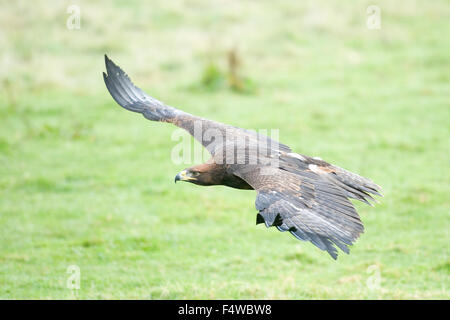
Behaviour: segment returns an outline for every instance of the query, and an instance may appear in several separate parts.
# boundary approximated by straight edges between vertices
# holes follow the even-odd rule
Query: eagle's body
[[[184,170],[176,176],[175,181],[187,181],[201,186],[222,185],[234,188],[257,191],[256,208],[259,212],[257,216],[257,223],[265,223],[266,227],[275,226],[281,231],[288,231],[300,240],[309,241],[321,249],[326,251],[336,260],[337,252],[335,245],[345,252],[349,253],[348,245],[352,244],[365,229],[349,198],[360,200],[369,204],[370,194],[380,195],[380,187],[367,179],[318,159],[295,153],[287,146],[257,133],[195,116],[169,106],[149,96],[135,86],[121,69],[105,56],[107,74],[104,73],[104,81],[110,93],[117,103],[126,109],[143,114],[145,118],[154,121],[168,122],[186,130],[210,152],[211,158],[205,163]]]

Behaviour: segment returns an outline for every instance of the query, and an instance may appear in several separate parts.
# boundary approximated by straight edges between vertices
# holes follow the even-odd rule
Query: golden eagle
[[[167,122],[186,130],[208,150],[212,157],[206,163],[187,168],[176,175],[175,181],[185,181],[204,186],[223,185],[239,189],[257,190],[255,205],[258,212],[255,223],[265,223],[266,227],[274,226],[282,232],[288,231],[299,240],[309,241],[322,250],[327,251],[334,259],[338,258],[336,246],[348,254],[349,248],[364,230],[362,222],[349,198],[359,200],[371,204],[368,200],[374,200],[370,194],[382,196],[380,192],[381,188],[370,180],[319,159],[295,153],[287,146],[255,132],[239,128],[198,117],[169,106],[149,96],[133,84],[125,72],[105,55],[105,60],[107,73],[103,73],[105,83],[111,95],[118,104],[128,110],[139,113],[149,120]]]

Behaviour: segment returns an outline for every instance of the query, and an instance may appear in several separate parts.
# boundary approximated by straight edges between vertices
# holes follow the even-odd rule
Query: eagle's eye
[[[200,172],[196,171],[192,171],[191,174],[192,177],[196,177],[200,175]]]

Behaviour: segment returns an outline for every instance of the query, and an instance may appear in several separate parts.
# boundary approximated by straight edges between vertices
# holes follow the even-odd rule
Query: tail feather
[[[374,183],[370,180],[366,178],[360,176],[356,174],[335,166],[332,166],[335,170],[333,175],[329,175],[329,178],[334,181],[335,184],[346,190],[351,198],[359,200],[368,204],[372,205],[368,200],[375,202],[379,202],[370,195],[383,196],[381,192],[381,187]]]
[[[155,121],[166,121],[175,117],[179,111],[172,107],[166,105],[160,101],[149,96],[142,90],[134,85],[128,76],[124,71],[105,55],[105,62],[107,73],[103,73],[103,77],[107,88],[111,95],[118,104],[127,110],[143,114],[147,119]]]

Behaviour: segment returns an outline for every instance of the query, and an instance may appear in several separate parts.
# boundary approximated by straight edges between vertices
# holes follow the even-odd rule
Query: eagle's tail
[[[149,96],[142,90],[134,85],[125,72],[105,55],[105,61],[107,73],[103,73],[104,81],[109,92],[116,102],[125,109],[143,114],[145,118],[155,121],[167,121],[174,118],[180,111],[172,107],[166,105],[160,101]]]

